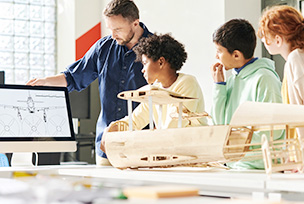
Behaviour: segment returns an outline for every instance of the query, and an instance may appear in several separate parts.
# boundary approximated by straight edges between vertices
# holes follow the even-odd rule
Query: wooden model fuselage
[[[250,159],[263,159],[262,149],[251,150],[251,146],[261,145],[261,143],[252,144],[251,140],[254,131],[266,130],[271,131],[278,129],[304,127],[304,107],[281,104],[277,104],[250,102],[246,102],[239,107],[234,114],[229,125],[204,126],[196,127],[161,129],[157,129],[151,128],[152,124],[148,130],[129,131],[130,128],[121,123],[121,131],[115,132],[107,132],[105,135],[105,145],[107,156],[113,166],[121,169],[128,168],[153,167],[165,167],[189,165],[193,165],[214,162],[228,162],[242,160],[246,154],[250,152],[256,154]],[[160,89],[147,87],[134,91],[121,92],[118,96],[129,101],[148,102],[149,105],[156,104],[160,105],[174,102],[181,107],[181,103],[193,99]],[[269,138],[272,145],[272,138]],[[181,112],[178,117],[181,118]]]
[[[232,128],[228,126],[217,126],[219,127],[204,126],[200,127],[176,128],[165,129],[147,130],[135,131],[115,132],[107,133],[106,144],[106,151],[111,164],[115,167],[121,168],[156,167],[164,167],[184,165],[203,163],[218,161],[235,161],[239,160],[244,156],[245,148],[244,146],[233,148],[229,148],[230,140],[230,135],[242,135],[235,144],[250,144],[252,133],[249,129],[243,130],[234,130],[240,133],[234,133]],[[234,155],[230,155],[231,152],[236,154]]]

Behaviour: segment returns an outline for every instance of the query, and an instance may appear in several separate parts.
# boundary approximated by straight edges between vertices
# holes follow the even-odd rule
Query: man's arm
[[[67,86],[67,82],[66,78],[64,74],[58,74],[58,75],[46,77],[44,78],[36,78],[29,80],[26,84],[26,85],[35,86],[58,86],[65,87]]]

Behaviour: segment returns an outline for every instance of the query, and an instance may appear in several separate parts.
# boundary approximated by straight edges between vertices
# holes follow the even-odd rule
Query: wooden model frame
[[[130,168],[153,167],[166,167],[205,164],[212,162],[229,162],[243,160],[255,160],[264,158],[266,172],[279,171],[286,169],[303,167],[303,147],[298,139],[289,139],[277,141],[273,141],[273,130],[284,129],[287,133],[290,128],[304,127],[304,107],[291,105],[250,102],[243,103],[236,111],[232,118],[230,125],[203,126],[182,128],[181,123],[182,118],[187,118],[187,116],[182,117],[182,103],[196,98],[188,97],[149,85],[134,91],[128,91],[120,93],[117,97],[128,100],[129,125],[124,122],[117,122],[119,128],[119,132],[108,132],[104,135],[106,152],[109,160],[113,166],[121,169]],[[178,124],[178,128],[162,129],[159,123],[160,129],[154,129],[152,116],[153,104],[158,105],[160,113],[163,104],[168,104],[173,103],[178,104],[179,108]],[[132,101],[149,103],[150,119],[150,130],[133,131],[132,124]],[[260,143],[251,144],[253,132],[264,130],[272,132],[269,141],[265,136]],[[195,117],[206,116],[206,113],[200,114],[190,113]],[[251,149],[250,147],[258,145],[262,145],[263,142],[263,148]]]

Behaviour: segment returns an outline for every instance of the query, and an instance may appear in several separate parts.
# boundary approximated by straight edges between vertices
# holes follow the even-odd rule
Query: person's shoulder
[[[294,73],[291,75],[296,76],[302,76],[304,72],[303,70],[304,64],[304,50],[302,49],[295,49],[289,54],[286,62],[284,66],[284,70],[286,70],[289,72]]]
[[[196,80],[196,77],[192,75],[183,73],[178,73],[180,79],[181,78],[185,80]]]
[[[179,73],[179,77],[178,75],[179,80],[184,82],[187,83],[197,83],[197,80],[195,76],[188,74],[183,73]]]
[[[148,37],[154,34],[152,33],[151,33],[143,22],[140,22],[140,26],[141,26],[144,32],[143,31],[142,37]]]
[[[101,47],[106,45],[107,44],[112,44],[115,40],[111,38],[113,37],[110,36],[106,36],[102,38],[97,41],[96,44]]]
[[[100,53],[102,51],[107,51],[111,49],[119,49],[119,47],[122,47],[110,36],[106,36],[102,38],[97,41],[92,47],[94,48],[95,52]]]
[[[255,73],[258,74],[264,75],[265,74],[269,74],[273,75],[274,73],[276,76],[275,65],[275,64],[273,60],[266,58],[261,58],[254,61],[256,62],[252,64],[255,69]]]
[[[252,64],[255,66],[260,67],[258,66],[262,67],[266,67],[273,68],[275,67],[275,62],[272,60],[268,58],[262,57],[263,58],[259,58]]]
[[[276,71],[274,66],[268,66],[264,64],[261,67],[260,65],[254,74],[253,77],[254,78],[260,83],[271,84],[280,84],[280,78],[277,72]]]
[[[196,89],[200,89],[200,86],[195,76],[188,74],[183,73],[179,73],[178,79],[180,86],[181,86],[185,88],[196,90]]]
[[[288,56],[287,62],[290,61],[296,60],[299,59],[303,59],[304,57],[304,50],[302,49],[296,49],[292,51]]]
[[[198,82],[194,76],[187,74],[183,73],[179,73],[178,79],[177,80],[172,87],[172,91],[189,96],[196,97],[200,97],[202,94],[201,88]]]
[[[242,75],[243,78],[249,80],[246,82],[251,82],[255,81],[257,82],[266,81],[268,80],[271,84],[272,82],[270,81],[279,81],[279,76],[275,70],[275,68],[274,61],[270,59],[266,58],[262,58],[258,59],[253,63],[247,66],[249,67],[243,71],[241,71]]]

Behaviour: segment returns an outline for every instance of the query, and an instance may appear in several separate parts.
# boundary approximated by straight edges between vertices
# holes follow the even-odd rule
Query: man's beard
[[[116,38],[116,40],[118,43],[118,44],[122,45],[126,45],[127,44],[134,38],[135,32],[130,31],[128,35],[126,40],[119,39],[122,41],[120,42],[118,42]]]

